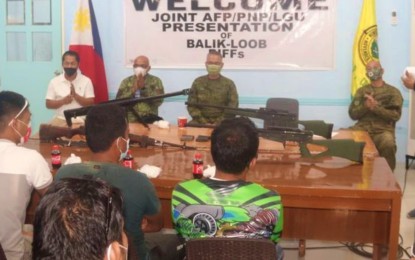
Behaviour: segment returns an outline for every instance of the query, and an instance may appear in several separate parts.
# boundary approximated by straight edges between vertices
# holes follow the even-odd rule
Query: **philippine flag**
[[[69,49],[77,52],[80,56],[80,68],[82,73],[90,78],[94,86],[95,98],[95,103],[99,103],[104,101],[108,101],[108,92],[106,76],[104,64],[100,39],[92,2],[91,0],[79,0],[78,9],[75,15],[74,24]]]

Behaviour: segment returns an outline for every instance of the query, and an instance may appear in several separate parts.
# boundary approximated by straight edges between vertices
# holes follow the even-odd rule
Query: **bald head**
[[[372,60],[368,62],[366,66],[366,70],[375,68],[379,68],[382,69],[382,67],[379,61],[375,60]]]
[[[133,67],[137,67],[148,68],[150,66],[148,57],[142,55],[137,57],[136,58],[134,61]]]

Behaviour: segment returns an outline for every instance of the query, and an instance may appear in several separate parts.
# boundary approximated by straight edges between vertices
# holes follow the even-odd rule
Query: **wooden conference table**
[[[367,133],[358,131],[339,131],[335,138],[352,138],[358,141],[367,141],[364,152],[365,156],[364,164],[354,164],[347,160],[339,158],[307,159],[299,158],[298,153],[285,150],[269,151],[270,144],[261,139],[262,150],[255,168],[250,170],[246,180],[259,183],[270,189],[276,190],[281,194],[284,207],[284,221],[283,238],[292,239],[304,239],[374,243],[374,259],[396,259],[398,243],[401,201],[401,190],[393,174],[384,158],[376,157],[377,152]],[[192,161],[195,151],[174,147],[154,147],[144,148],[132,147],[132,152],[136,163],[140,167],[146,164],[153,165],[163,168],[160,176],[151,180],[154,184],[161,202],[166,227],[171,227],[170,203],[172,191],[178,182],[192,178]],[[84,162],[90,158],[90,153],[86,147],[61,147],[63,161],[73,153],[81,157]],[[155,131],[171,132],[170,135],[192,134],[206,134],[207,129],[179,129],[173,126],[169,129],[155,130],[151,127],[149,136],[153,137]],[[51,143],[41,143],[37,140],[30,140],[27,146],[36,149],[50,162]],[[199,144],[205,165],[213,165],[209,150],[203,148],[208,144]],[[382,247],[387,248],[389,252],[388,256],[382,256]],[[131,132],[141,134],[132,125]],[[33,212],[28,211],[29,217]],[[163,135],[158,133],[159,139]]]

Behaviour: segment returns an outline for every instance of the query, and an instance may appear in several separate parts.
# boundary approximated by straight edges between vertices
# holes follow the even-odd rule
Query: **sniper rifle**
[[[186,95],[189,93],[189,89],[183,89],[185,90],[170,93],[166,94],[153,96],[149,97],[125,98],[113,100],[102,102],[98,104],[74,109],[69,109],[64,111],[64,114],[67,125],[70,127],[72,126],[71,118],[75,118],[78,116],[82,116],[86,115],[91,108],[95,106],[115,105],[124,106],[122,107],[132,108],[136,104],[140,102],[144,102],[151,101],[168,97],[176,96],[181,95]],[[140,118],[137,113],[134,113],[136,110],[130,109],[140,121]],[[146,126],[148,125],[142,121],[142,123]]]
[[[269,125],[277,127],[282,127],[294,129],[298,129],[298,124],[297,115],[284,110],[279,110],[267,108],[251,109],[253,108],[235,108],[224,106],[215,105],[200,103],[186,102],[185,104],[188,106],[192,106],[218,109],[222,110],[225,115],[236,115],[241,116],[261,119],[269,123]]]

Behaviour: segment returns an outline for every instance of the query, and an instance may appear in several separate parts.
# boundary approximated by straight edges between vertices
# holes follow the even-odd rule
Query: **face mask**
[[[16,119],[19,122],[23,124],[27,127],[27,131],[25,135],[23,135],[16,129],[12,126],[13,130],[19,135],[20,139],[18,145],[22,145],[28,141],[31,134],[31,123],[26,124],[20,120]]]
[[[20,122],[25,125],[27,127],[27,131],[25,135],[24,134],[23,139],[21,136],[20,142],[26,143],[29,139],[29,138],[31,135],[32,130],[31,127],[31,122],[30,122],[26,125],[26,124],[19,120],[19,122]]]
[[[374,68],[372,69],[367,71],[367,75],[368,77],[371,81],[375,81],[381,78],[382,74],[382,69],[380,68]]]
[[[145,68],[140,67],[136,67],[135,69],[134,67],[134,73],[137,77],[140,73],[142,76],[145,76],[147,72],[147,69]]]
[[[120,244],[119,245],[120,249],[123,249],[125,252],[125,260],[129,259],[128,258],[128,248]],[[107,256],[108,260],[110,260],[111,253],[112,249],[112,244],[110,244],[107,250]]]
[[[209,64],[205,67],[207,67],[207,70],[208,74],[212,74],[214,75],[219,74],[221,70],[221,66],[219,65],[213,64]]]
[[[76,73],[77,69],[78,68],[64,68],[65,74],[68,76],[72,76]]]
[[[119,147],[118,143],[120,139],[117,140],[117,147],[119,150],[121,154],[120,153],[119,161],[123,160],[127,155],[129,149],[129,145],[130,139],[127,139],[127,140],[121,137],[120,138],[126,142],[126,150],[123,152]]]

